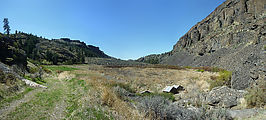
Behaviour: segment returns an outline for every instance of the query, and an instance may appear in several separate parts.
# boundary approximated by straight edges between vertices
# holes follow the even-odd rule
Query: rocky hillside
[[[159,55],[154,55],[141,58],[137,61],[148,61],[155,58],[160,62],[158,63],[185,66],[215,66],[233,71],[231,83],[232,88],[239,89],[244,89],[248,87],[259,79],[261,80],[265,80],[266,72],[266,47],[266,32],[265,28],[266,16],[266,0],[227,0],[215,9],[211,14],[191,28],[174,46],[172,51]]]
[[[85,59],[86,57],[90,57],[111,58],[103,52],[97,47],[91,45],[87,45],[83,42],[81,42],[78,40],[71,40],[68,38],[54,39],[50,40],[30,34],[19,32],[20,33],[13,34],[8,37],[6,35],[0,34],[0,45],[1,62],[10,65],[16,64],[22,66],[26,66],[27,62],[27,57],[32,62],[40,64],[66,64],[85,63]]]

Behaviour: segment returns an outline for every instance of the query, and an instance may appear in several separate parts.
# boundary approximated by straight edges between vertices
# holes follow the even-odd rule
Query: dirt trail
[[[59,74],[58,77],[52,78],[53,79],[58,80],[56,81],[48,81],[48,89],[42,88],[37,88],[24,95],[25,96],[21,99],[12,101],[11,103],[7,103],[7,105],[0,109],[0,119],[8,119],[7,116],[16,110],[19,109],[22,104],[25,104],[30,103],[36,99],[36,97],[37,93],[41,93],[46,91],[57,90],[61,90],[68,93],[67,88],[65,81],[73,78],[75,76],[66,72],[66,71]],[[49,112],[50,119],[63,119],[65,114],[64,111],[66,107],[67,106],[65,101],[66,97],[65,95],[61,95],[62,99],[59,101],[57,101],[57,102],[51,113]]]
[[[63,94],[62,99],[63,100],[58,101],[58,102],[53,110],[54,111],[50,114],[51,118],[52,119],[56,120],[60,119],[64,119],[65,115],[65,110],[67,106],[67,104],[65,100],[67,99],[67,96]],[[72,79],[75,76],[66,71],[65,71],[61,73],[57,76],[58,82],[54,89],[61,89],[65,92],[68,92],[67,85],[66,87],[65,81]]]
[[[10,103],[6,103],[9,104],[4,107],[0,109],[0,119],[4,119],[7,115],[9,113],[12,111],[14,111],[16,108],[17,107],[23,103],[29,102],[32,98],[33,99],[36,94],[37,93],[41,92],[45,90],[44,88],[40,88],[36,89],[32,91],[31,91],[25,95],[24,96],[22,99],[16,100]]]
[[[56,120],[61,119],[83,119],[99,117],[105,117],[105,113],[98,108],[97,109],[91,108],[95,104],[91,104],[92,95],[96,92],[91,90],[89,85],[86,80],[77,78],[78,73],[76,72],[72,71],[64,71],[54,76],[50,76],[45,78],[47,89],[39,88],[34,89],[26,94],[21,98],[13,101],[6,106],[0,109],[0,120],[19,119],[17,120],[26,119],[52,119]],[[91,76],[92,73],[86,69],[80,69],[80,71],[86,71],[86,76]]]

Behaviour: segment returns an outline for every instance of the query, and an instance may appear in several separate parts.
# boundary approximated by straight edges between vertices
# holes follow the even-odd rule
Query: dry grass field
[[[152,109],[149,108],[149,105],[165,102],[165,105],[170,105],[170,100],[177,100],[190,98],[197,99],[201,93],[209,92],[210,82],[221,75],[217,72],[208,72],[212,70],[205,68],[183,68],[172,66],[123,66],[125,67],[117,66],[83,65],[65,65],[63,66],[45,66],[46,70],[52,72],[43,79],[47,82],[44,85],[48,87],[48,89],[36,88],[29,92],[30,96],[29,98],[15,99],[5,104],[6,108],[1,108],[1,111],[5,111],[0,115],[0,119],[84,119],[130,119],[134,120],[151,119],[160,119],[164,117]],[[162,89],[169,85],[180,85],[184,87],[185,90],[175,95],[162,93]],[[145,90],[153,91],[151,95],[156,97],[146,97],[139,93]],[[161,113],[160,109],[164,110],[169,109],[178,109],[183,110],[183,108],[174,108],[170,106],[158,109]],[[190,104],[195,106],[203,104],[199,102],[199,103]],[[13,106],[12,109],[6,109],[9,106]]]
[[[83,80],[92,87],[91,92],[89,92],[90,100],[91,104],[97,104],[106,105],[109,110],[117,117],[123,119],[143,119],[143,114],[137,111],[135,106],[129,102],[125,101],[119,97],[114,89],[113,90],[114,85],[120,84],[127,87],[132,91],[138,93],[142,91],[147,90],[151,91],[155,93],[161,93],[163,88],[168,85],[182,85],[186,90],[182,92],[178,96],[185,97],[192,94],[196,91],[201,92],[205,92],[209,90],[209,82],[213,76],[219,76],[219,74],[214,72],[200,72],[194,69],[172,69],[148,67],[143,68],[141,67],[107,67],[95,65],[78,65],[76,66],[70,66],[80,69],[73,71],[69,72],[64,76],[74,76],[79,80]],[[66,73],[61,73],[60,75]]]

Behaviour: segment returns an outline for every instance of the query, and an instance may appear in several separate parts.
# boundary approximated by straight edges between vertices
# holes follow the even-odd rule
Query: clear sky
[[[77,39],[85,42],[89,44],[97,46],[107,54],[114,57],[122,59],[136,59],[145,55],[162,53],[170,51],[179,38],[183,35],[194,25],[206,17],[218,6],[226,0],[0,0],[1,4],[0,11],[0,18],[2,22],[4,17],[9,19],[12,34],[16,30],[30,33],[47,38],[57,38],[68,37],[72,39]],[[1,21],[1,27],[3,24]]]

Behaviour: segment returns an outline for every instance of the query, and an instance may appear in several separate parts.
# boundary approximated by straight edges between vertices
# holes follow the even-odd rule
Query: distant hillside
[[[240,89],[245,89],[258,80],[265,80],[266,72],[266,39],[265,41],[266,35],[266,9],[265,11],[266,4],[266,0],[227,0],[213,11],[211,14],[191,28],[174,46],[172,51],[159,55],[154,55],[148,56],[138,59],[138,61],[150,61],[150,59],[156,59],[159,63],[164,64],[187,66],[215,66],[233,71],[233,74],[231,84],[233,88]]]
[[[107,55],[97,47],[90,45],[86,45],[85,43],[78,40],[71,40],[68,38],[54,39],[50,40],[30,34],[20,32],[15,34],[12,34],[8,37],[0,33],[0,61],[8,65],[17,64],[21,66],[26,66],[27,62],[27,58],[33,62],[40,64],[68,64],[85,63],[85,57],[111,58]]]

